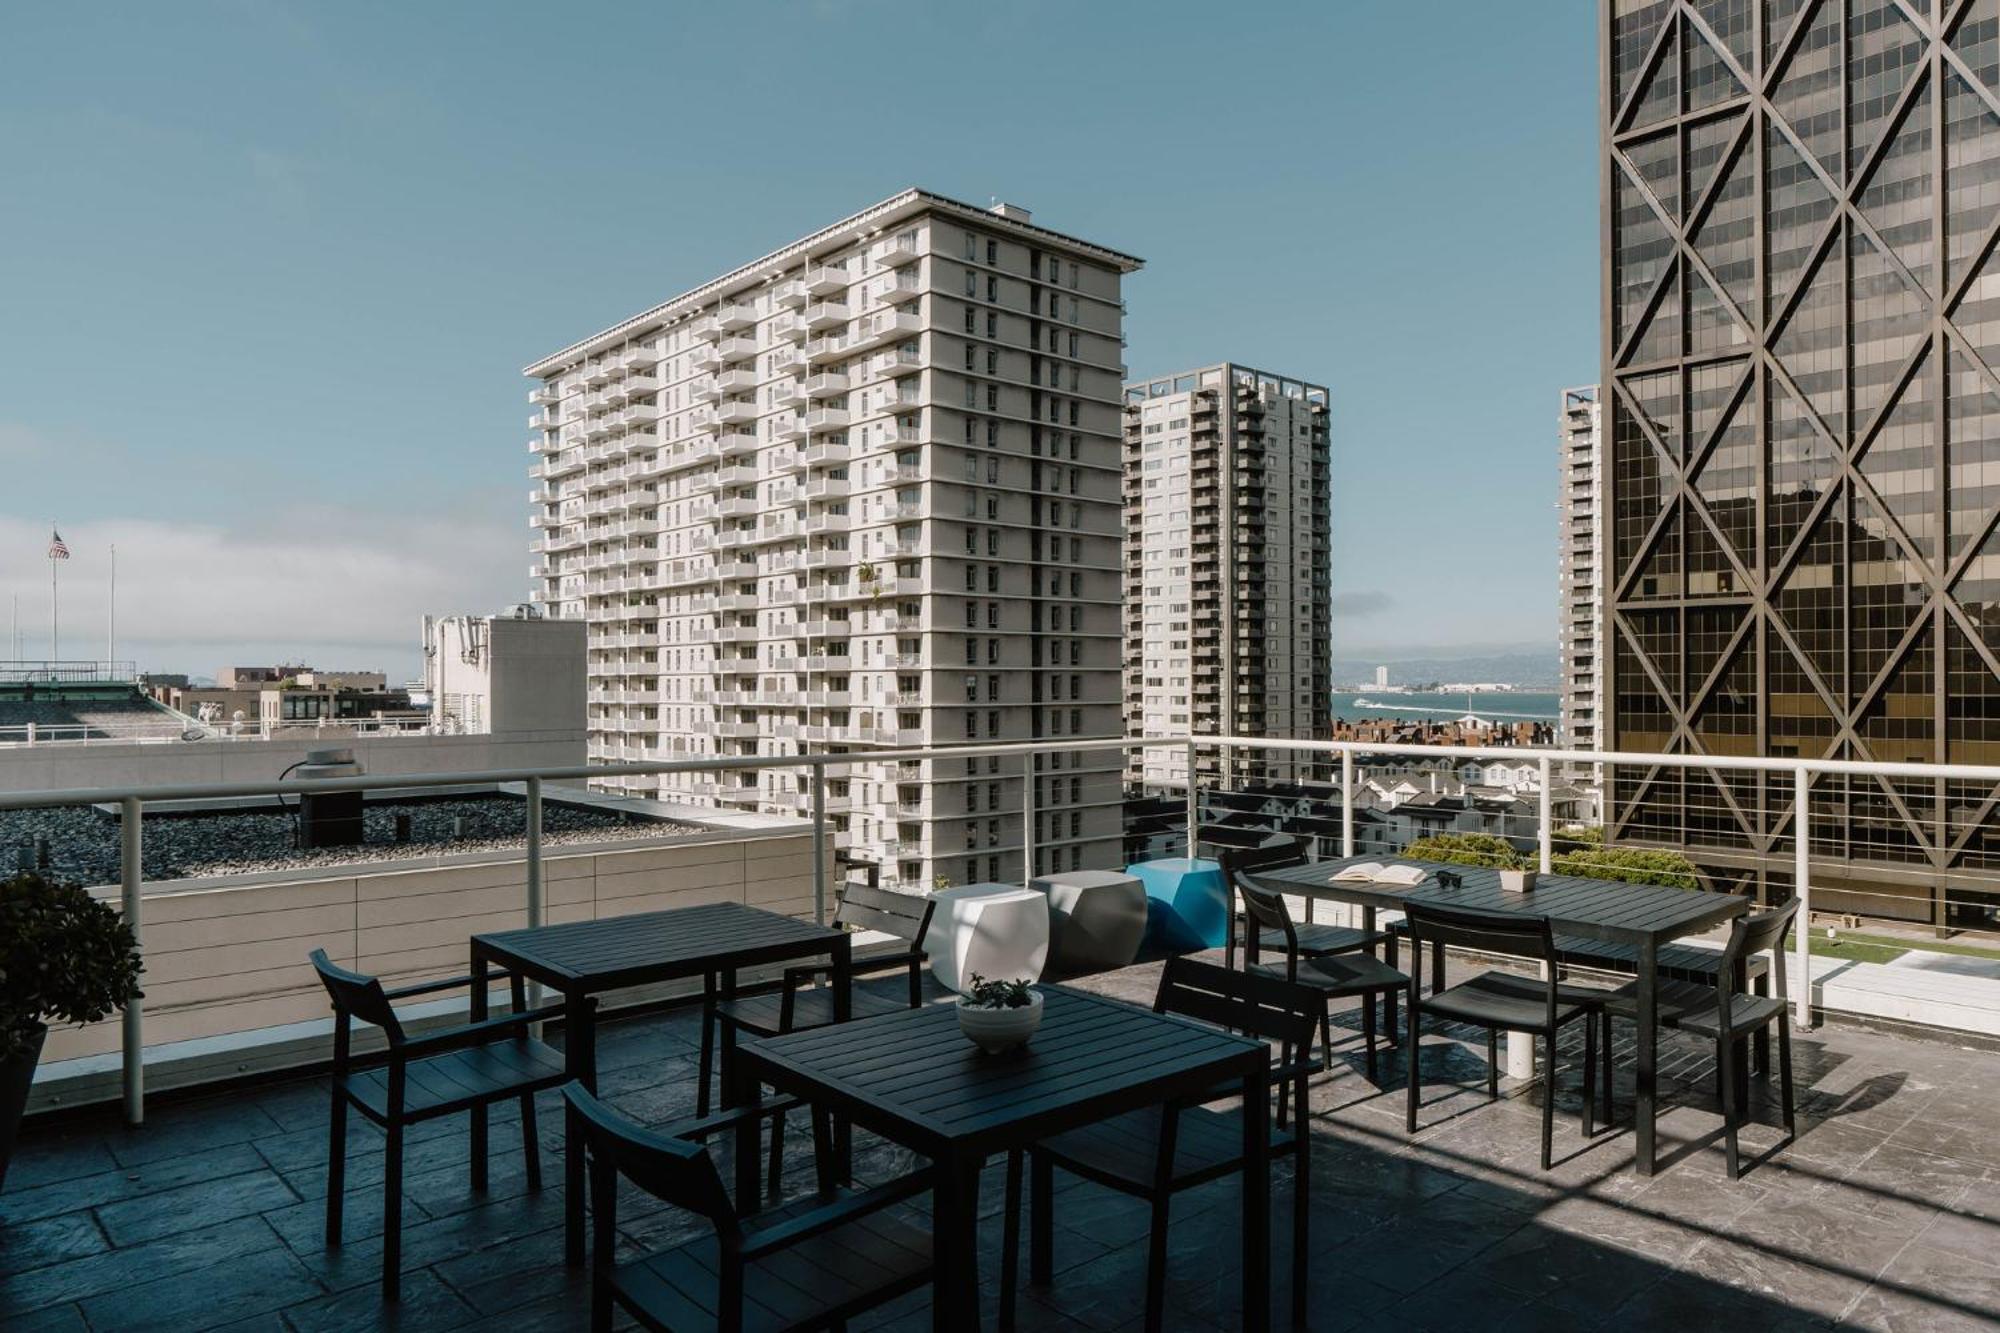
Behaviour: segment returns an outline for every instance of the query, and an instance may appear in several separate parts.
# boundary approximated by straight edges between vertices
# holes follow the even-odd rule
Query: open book
[[[1332,882],[1367,883],[1410,886],[1420,883],[1427,877],[1428,872],[1418,866],[1364,862],[1347,867],[1333,876]]]

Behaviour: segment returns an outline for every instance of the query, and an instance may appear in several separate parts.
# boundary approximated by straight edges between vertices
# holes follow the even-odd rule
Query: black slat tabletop
[[[1398,907],[1411,902],[1548,916],[1557,932],[1613,943],[1657,943],[1708,930],[1750,910],[1748,900],[1734,895],[1564,875],[1539,875],[1535,889],[1521,894],[1502,889],[1497,869],[1394,857],[1356,856],[1255,873],[1254,880],[1293,893],[1379,907]],[[1413,886],[1333,882],[1333,876],[1348,866],[1369,861],[1416,866],[1429,872],[1429,878]],[[1446,889],[1435,878],[1439,872],[1453,872],[1463,880],[1462,888]]]
[[[739,903],[721,902],[633,915],[475,935],[474,950],[551,985],[611,989],[711,970],[719,966],[753,966],[762,961],[826,952],[844,932]]]
[[[1006,1056],[986,1056],[959,1031],[955,1007],[947,1003],[745,1044],[738,1055],[753,1078],[783,1090],[830,1102],[853,1114],[858,1123],[929,1156],[946,1151],[997,1152],[1126,1110],[1259,1072],[1269,1063],[1265,1045],[1189,1021],[1062,986],[1044,986],[1044,1020],[1028,1047]]]

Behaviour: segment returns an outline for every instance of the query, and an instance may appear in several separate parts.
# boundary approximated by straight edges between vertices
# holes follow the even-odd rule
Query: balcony
[[[844,326],[852,316],[846,303],[834,301],[818,301],[809,305],[805,312],[805,321],[809,331],[820,332]]]
[[[726,430],[716,438],[720,456],[725,459],[753,457],[761,444],[756,436],[746,431],[736,430]]]
[[[871,263],[882,268],[898,268],[915,263],[922,258],[915,242],[894,238],[876,241],[868,248],[868,257]]]
[[[921,371],[923,367],[921,352],[914,346],[907,346],[880,353],[870,358],[865,367],[865,374],[871,378],[896,378]]]
[[[837,372],[822,372],[808,377],[805,382],[805,392],[809,398],[817,400],[845,394],[850,390],[850,381],[847,375]]]
[[[1357,1005],[1335,1005],[1325,1069],[1310,1081],[1307,1326],[1790,1329],[1866,1322],[1894,1328],[1990,1328],[2000,1316],[1989,1258],[2000,1239],[1990,1203],[2000,1056],[1985,1048],[1869,1028],[1836,1012],[1856,971],[1918,972],[1821,954],[1801,934],[1804,996],[1820,1020],[1793,1033],[1800,1117],[1795,1141],[1783,1136],[1770,1083],[1751,1081],[1743,1180],[1724,1178],[1714,1045],[1687,1031],[1660,1037],[1669,1116],[1657,1175],[1637,1171],[1631,1023],[1619,1024],[1614,1129],[1583,1134],[1573,1074],[1584,1052],[1574,1025],[1558,1045],[1554,1168],[1538,1164],[1541,1081],[1508,1075],[1488,1099],[1485,1044],[1475,1030],[1426,1022],[1419,1133],[1403,1132],[1404,1055],[1391,1044],[1370,1076]],[[128,1128],[96,1103],[117,1092],[119,1021],[55,1031],[0,1208],[8,1229],[0,1317],[20,1328],[245,1327],[574,1327],[590,1301],[586,1272],[564,1266],[557,1161],[538,1190],[525,1187],[514,1104],[494,1113],[491,1187],[470,1189],[462,1116],[408,1140],[402,1307],[384,1307],[377,1292],[383,1135],[350,1122],[347,1246],[330,1250],[321,1233],[328,1103],[326,1002],[301,962],[307,949],[345,938],[345,962],[403,985],[463,968],[468,934],[526,925],[528,876],[516,818],[468,872],[382,866],[295,882],[262,876],[179,893],[142,883],[148,996],[129,1065],[137,1104],[139,1056],[156,1092],[145,1124]],[[789,827],[744,856],[720,828],[702,828],[698,887],[677,876],[678,857],[549,842],[547,884],[566,886],[558,919],[580,921],[722,899],[809,914],[812,859],[829,840]],[[1282,1159],[1270,1170],[1271,1244],[1237,1236],[1241,1186],[1205,1186],[1176,1201],[1165,1315],[1171,1328],[1241,1327],[1239,1239],[1270,1262],[1276,1324],[1290,1317],[1292,1176]],[[1052,1208],[1058,1278],[1022,1299],[1022,1328],[1101,1327],[1141,1299],[1149,1218],[1143,1202],[1070,1182]],[[596,1036],[601,1093],[621,1111],[659,1125],[690,1102],[701,1012],[684,988],[667,1008],[607,1009]],[[661,777],[606,780],[634,790],[800,809],[798,798],[660,764]],[[858,851],[946,862],[992,845],[982,822],[977,849],[963,849],[960,830],[905,824]],[[1148,1007],[1159,985],[1158,963],[1081,978],[1073,986]],[[672,1243],[698,1224],[676,1210],[641,1210],[619,1242],[635,1251]],[[654,722],[603,721],[592,758],[644,757]],[[413,1036],[465,1019],[463,994],[404,1001]],[[857,1183],[874,1184],[908,1159],[863,1139]],[[795,1130],[788,1200],[811,1197],[810,1145]],[[544,1093],[537,1106],[546,1159],[566,1142],[557,1099]],[[973,1227],[983,1273],[997,1274],[999,1226]],[[1994,982],[1940,968],[1923,983],[1964,989]],[[892,1312],[902,1322],[929,1322],[925,1291]],[[999,845],[1017,847],[1019,810],[1008,809]],[[1141,831],[1150,858],[1176,817]],[[849,738],[823,724],[801,728],[816,743]],[[1460,976],[1495,963],[1459,956]],[[902,979],[874,983],[894,1002]],[[1498,963],[1534,985],[1530,967]]]
[[[807,431],[815,434],[823,432],[846,429],[852,417],[847,409],[835,407],[821,407],[808,412],[803,420]]]
[[[798,278],[791,278],[775,285],[771,290],[771,299],[774,306],[779,309],[790,310],[796,309],[803,305],[809,297],[805,282]]]
[[[739,330],[753,326],[758,318],[753,304],[746,302],[732,302],[719,308],[714,317],[716,326],[723,330]]]
[[[823,266],[807,271],[803,280],[806,291],[813,297],[824,297],[844,292],[850,284],[851,278],[844,266]]]
[[[788,312],[778,316],[770,322],[769,329],[774,340],[795,344],[804,341],[808,332],[808,326],[804,317],[795,312]]]
[[[862,351],[896,339],[911,337],[921,332],[923,325],[920,317],[912,313],[879,311],[869,314],[858,321],[849,345],[852,351]]]
[[[754,360],[758,350],[755,338],[739,336],[723,337],[715,346],[716,353],[723,364],[732,364]]]
[[[717,404],[713,410],[713,421],[724,424],[741,424],[753,422],[761,415],[761,410],[755,402],[747,399],[730,399]]]

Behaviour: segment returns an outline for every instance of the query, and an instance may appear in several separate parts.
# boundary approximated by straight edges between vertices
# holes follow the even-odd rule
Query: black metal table
[[[1356,856],[1255,873],[1254,878],[1295,895],[1359,905],[1364,909],[1364,927],[1374,929],[1377,908],[1399,908],[1408,901],[1548,917],[1557,932],[1637,948],[1636,1168],[1642,1176],[1652,1174],[1656,1166],[1657,1034],[1657,956],[1660,945],[1713,928],[1749,911],[1749,900],[1734,895],[1561,875],[1542,875],[1532,891],[1519,894],[1502,889],[1497,869],[1394,857],[1385,863],[1416,865],[1433,876],[1414,886],[1332,881],[1334,875],[1349,865],[1386,858]],[[1435,879],[1438,872],[1456,873],[1463,882],[1459,889],[1445,889]]]
[[[933,1327],[958,1333],[978,1327],[977,1204],[980,1169],[989,1155],[1027,1148],[1046,1136],[1241,1079],[1244,1101],[1245,1158],[1242,1225],[1244,1328],[1266,1330],[1269,1319],[1269,1050],[1265,1045],[1190,1021],[1066,987],[1048,986],[1041,1029],[1027,1048],[1007,1055],[985,1056],[960,1033],[954,1005],[944,1004],[744,1044],[739,1053],[740,1076],[825,1106],[881,1136],[929,1158],[935,1166]]]
[[[474,1020],[487,1017],[487,969],[498,965],[561,994],[565,1002],[565,1057],[569,1073],[595,1092],[595,996],[606,992],[697,976],[704,977],[706,1002],[713,1003],[718,976],[723,995],[733,994],[737,970],[818,957],[832,958],[835,1014],[842,1021],[850,1015],[851,936],[844,931],[737,903],[721,902],[647,913],[476,935],[471,938],[472,1006]],[[565,1162],[566,1254],[572,1266],[584,1262],[584,1162],[573,1137]],[[475,1110],[472,1129],[473,1159],[483,1160],[486,1135],[485,1112]]]

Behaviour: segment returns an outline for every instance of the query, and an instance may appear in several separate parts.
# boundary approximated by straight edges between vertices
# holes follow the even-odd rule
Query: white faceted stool
[[[1046,975],[1053,980],[1122,968],[1134,962],[1143,943],[1148,919],[1148,898],[1140,878],[1120,871],[1080,870],[1038,876],[1032,886],[1047,896],[1051,939]]]
[[[935,978],[948,989],[963,994],[975,973],[988,980],[1039,980],[1049,949],[1049,924],[1047,900],[1043,894],[1017,885],[983,883],[935,891],[932,895],[935,906],[925,945]]]

